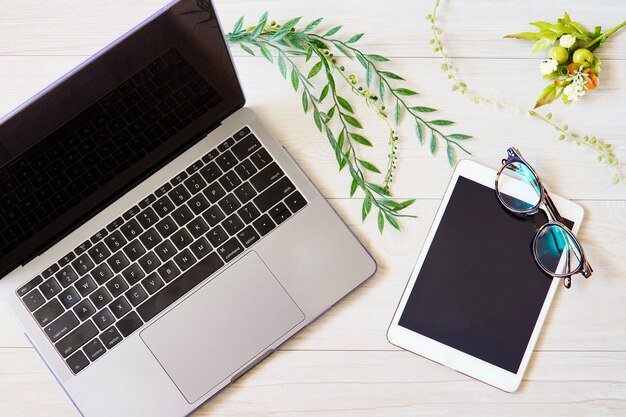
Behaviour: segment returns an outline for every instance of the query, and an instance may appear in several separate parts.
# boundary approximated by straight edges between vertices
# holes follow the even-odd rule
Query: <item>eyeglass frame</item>
[[[563,219],[536,172],[523,157],[518,149],[511,147],[507,151],[508,159],[502,159],[502,165],[496,174],[495,183],[495,189],[497,197],[503,207],[516,215],[522,215],[531,216],[537,213],[541,208],[546,214],[548,221],[538,229],[533,240],[533,255],[538,266],[546,273],[554,277],[563,279],[563,283],[566,288],[571,288],[571,277],[580,273],[587,279],[592,275],[593,270],[587,259],[583,248],[580,242],[565,223]],[[576,244],[580,251],[581,257],[580,263],[577,269],[569,273],[560,274],[547,270],[538,259],[537,248],[537,242],[542,231],[551,226],[557,226],[563,228]],[[518,162],[524,165],[530,170],[534,177],[540,190],[540,197],[538,203],[533,207],[527,210],[516,210],[507,206],[503,200],[499,188],[499,179],[504,169],[510,164]]]

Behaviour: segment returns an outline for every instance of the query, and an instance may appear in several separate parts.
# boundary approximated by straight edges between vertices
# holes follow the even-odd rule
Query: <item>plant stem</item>
[[[625,21],[620,24],[609,30],[603,34],[602,34],[586,45],[585,44],[585,48],[589,49],[594,47],[593,46],[597,43],[601,41],[603,42],[611,36],[616,32],[625,26],[626,26],[626,21]]]

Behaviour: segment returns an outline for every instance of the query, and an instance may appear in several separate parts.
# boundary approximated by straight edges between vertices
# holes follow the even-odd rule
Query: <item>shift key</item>
[[[76,351],[82,346],[98,334],[98,330],[91,320],[89,320],[77,328],[72,332],[58,342],[55,346],[63,358],[66,358]]]
[[[277,203],[281,201],[295,190],[295,186],[288,178],[284,177],[282,179],[267,189],[253,200],[254,202],[261,211],[267,211]]]

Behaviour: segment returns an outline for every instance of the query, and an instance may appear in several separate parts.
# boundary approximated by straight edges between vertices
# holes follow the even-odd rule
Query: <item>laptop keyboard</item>
[[[17,290],[17,294],[74,374],[81,371],[212,274],[264,237],[308,203],[248,127],[244,127],[138,203],[100,231]]]

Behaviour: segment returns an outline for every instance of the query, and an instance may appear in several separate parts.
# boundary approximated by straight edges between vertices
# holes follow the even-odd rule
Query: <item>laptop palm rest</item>
[[[188,298],[141,333],[141,337],[158,361],[189,403],[194,403],[257,356],[263,354],[271,345],[304,319],[304,315],[256,253],[251,252],[199,289]]]

